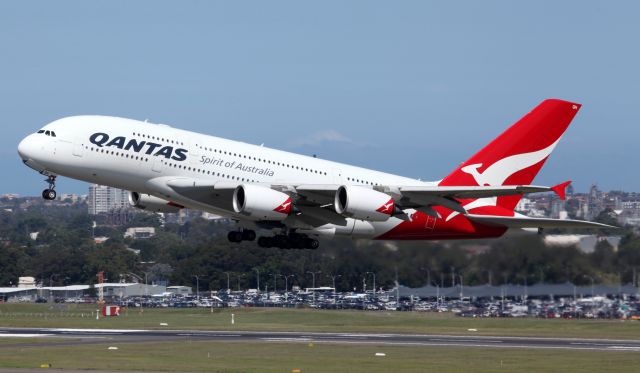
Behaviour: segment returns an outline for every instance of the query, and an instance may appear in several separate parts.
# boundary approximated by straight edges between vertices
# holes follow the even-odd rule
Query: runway
[[[437,346],[448,347],[546,349],[613,351],[627,351],[640,352],[640,340],[585,339],[563,338],[509,337],[494,336],[399,334],[355,333],[267,332],[237,331],[149,330],[74,329],[50,328],[0,328],[0,339],[11,338],[55,338],[55,341],[30,343],[26,341],[24,345],[34,346],[51,345],[75,345],[113,343],[136,343],[177,341],[184,340],[222,342],[302,343],[319,343],[368,345],[419,346],[429,347]],[[0,348],[11,347],[1,345]]]

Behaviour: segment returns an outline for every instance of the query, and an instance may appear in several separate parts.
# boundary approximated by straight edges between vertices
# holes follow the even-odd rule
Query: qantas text
[[[131,139],[127,141],[126,137],[121,136],[113,137],[111,140],[109,135],[105,133],[95,133],[90,136],[90,142],[99,147],[114,147],[138,153],[143,152],[148,155],[160,156],[177,161],[182,161],[186,160],[188,151],[182,148],[175,148],[172,146],[164,146],[161,144],[141,140]]]

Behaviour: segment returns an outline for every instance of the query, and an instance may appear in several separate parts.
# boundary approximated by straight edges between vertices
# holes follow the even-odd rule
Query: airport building
[[[8,287],[0,287],[0,300],[8,300],[11,298],[17,298],[17,300],[34,301],[39,298],[80,298],[96,292],[102,287],[104,292],[104,297],[115,299],[128,297],[145,296],[162,295],[167,292],[166,286],[156,285],[148,285],[137,283],[106,283],[93,285],[95,290],[91,290],[91,285],[77,285],[44,287],[30,286]]]

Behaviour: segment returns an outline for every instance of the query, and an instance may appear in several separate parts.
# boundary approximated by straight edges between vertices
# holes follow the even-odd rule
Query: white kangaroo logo
[[[494,163],[481,173],[477,171],[483,164],[481,163],[469,165],[461,168],[461,171],[471,175],[479,186],[502,186],[509,177],[517,172],[532,166],[540,162],[549,156],[557,144],[561,140],[559,139],[547,147],[537,151],[513,155],[502,159]],[[479,198],[463,206],[467,211],[475,208],[487,206],[496,206],[497,202],[497,197],[489,197],[487,198]],[[445,219],[448,221],[460,213],[454,211]]]
[[[387,214],[391,212],[391,208],[395,202],[391,201],[389,203],[382,205],[380,209],[378,211],[382,213],[386,213]]]

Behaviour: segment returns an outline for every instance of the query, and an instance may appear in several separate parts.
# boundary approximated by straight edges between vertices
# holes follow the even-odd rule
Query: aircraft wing
[[[149,180],[146,184],[157,196],[169,200],[175,199],[176,194],[182,199],[188,200],[204,206],[211,206],[229,211],[233,211],[232,200],[233,194],[237,186],[241,184],[240,182],[230,181],[221,181],[213,182],[209,180],[203,179],[183,177],[159,177]]]
[[[565,219],[535,218],[524,216],[513,216],[515,217],[504,216],[482,215],[469,214],[465,216],[470,220],[489,225],[511,228],[619,228],[610,225],[594,222],[577,220]]]
[[[410,186],[398,188],[402,195],[410,198],[414,198],[418,199],[423,196],[434,197],[470,199],[503,196],[532,193],[547,192],[552,191],[552,187],[537,186],[531,185],[517,185],[515,186],[420,186],[414,187]]]
[[[564,189],[569,182],[552,187],[528,185],[498,186],[374,186],[374,190],[388,194],[402,208],[413,208],[433,216],[437,214],[432,206],[442,206],[463,214],[468,213],[457,199],[465,199],[484,198],[553,191],[564,198]],[[233,211],[232,199],[235,189],[244,183],[237,181],[222,181],[214,182],[204,179],[181,177],[160,177],[147,182],[151,189],[164,196],[169,196],[177,193],[180,197],[188,199],[197,203],[229,211]],[[336,193],[341,186],[337,184],[278,184],[268,185],[258,184],[263,187],[276,190],[290,195],[296,206],[319,207],[336,214],[333,207]]]

